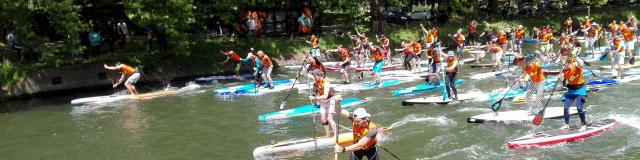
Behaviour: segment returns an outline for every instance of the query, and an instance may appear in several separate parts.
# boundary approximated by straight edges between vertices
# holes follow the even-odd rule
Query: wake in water
[[[437,123],[435,124],[440,126],[455,125],[456,123],[455,121],[447,118],[443,116],[433,117],[423,115],[411,114],[406,116],[397,122],[394,123],[389,126],[390,130],[391,129],[405,125],[411,122],[434,122]]]

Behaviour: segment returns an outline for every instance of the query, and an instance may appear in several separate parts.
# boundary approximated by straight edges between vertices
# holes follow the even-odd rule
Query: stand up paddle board
[[[557,129],[539,132],[521,137],[508,142],[507,143],[508,147],[513,149],[518,148],[525,148],[535,146],[546,146],[561,143],[571,142],[586,138],[598,134],[602,133],[607,130],[616,125],[617,121],[614,119],[605,119],[587,124],[587,129],[584,131],[579,131],[580,126],[571,126],[570,129]]]
[[[214,90],[217,94],[218,95],[256,95],[260,94],[267,93],[277,92],[285,90],[290,89],[291,85],[293,85],[293,79],[287,79],[283,80],[279,80],[273,81],[273,85],[274,87],[273,89],[265,88],[262,87],[256,88],[255,84],[248,84],[237,86],[230,87],[220,88]],[[262,86],[266,86],[266,82],[262,82]]]
[[[195,82],[198,83],[210,83],[214,81],[223,80],[237,80],[250,79],[254,77],[253,74],[242,74],[238,77],[234,77],[233,75],[217,76],[200,77],[195,79]]]
[[[304,139],[294,140],[279,142],[275,144],[263,146],[257,148],[253,150],[253,154],[254,158],[269,155],[288,152],[303,151],[309,151],[331,147],[335,145],[336,139],[335,137],[325,138],[327,137],[317,137],[314,142],[314,138],[308,138]],[[345,133],[341,133],[338,137],[338,144],[342,146],[349,145],[353,143],[353,132],[347,132]],[[381,140],[381,136],[375,137],[379,140]],[[386,131],[389,129],[385,128],[384,130]]]
[[[171,90],[169,91],[160,91],[142,94],[134,95],[118,95],[100,96],[83,98],[75,99],[71,101],[71,104],[75,104],[94,103],[101,103],[118,101],[123,100],[135,100],[148,99],[169,95],[176,93],[176,91]]]
[[[439,104],[444,105],[452,103],[456,103],[463,102],[468,100],[472,100],[478,94],[458,94],[458,99],[456,100],[450,99],[448,98],[444,101],[442,96],[439,96],[425,97],[406,100],[402,101],[402,106],[412,106],[416,104]]]
[[[525,122],[532,121],[535,117],[530,110],[511,110],[513,111],[508,111],[494,112],[473,116],[467,119],[467,123],[510,123]],[[543,118],[548,119],[562,118],[564,115],[564,107],[547,107]],[[569,108],[569,114],[574,115],[578,113],[576,107]]]
[[[319,108],[317,108],[312,104],[308,104],[310,105],[306,105],[286,110],[278,111],[260,115],[258,118],[258,121],[263,121],[279,119],[283,119],[297,116],[301,116],[311,114],[315,112],[315,113],[319,113]],[[354,106],[361,105],[366,103],[366,101],[358,99],[359,98],[345,98],[347,99],[343,99],[340,103],[340,106],[344,109],[350,109],[354,107]]]
[[[394,96],[400,96],[412,94],[415,94],[432,90],[438,89],[442,89],[445,85],[444,86],[444,81],[441,81],[439,85],[435,86],[430,83],[426,83],[415,86],[410,87],[406,88],[402,88],[397,90],[394,90],[392,94]],[[461,85],[463,82],[464,81],[459,79],[454,83],[457,85]]]
[[[374,82],[370,82],[358,84],[354,84],[340,85],[333,88],[337,91],[355,91],[372,89],[376,88],[380,88],[397,85],[404,82],[397,79],[389,79],[381,81],[381,84],[377,84]]]

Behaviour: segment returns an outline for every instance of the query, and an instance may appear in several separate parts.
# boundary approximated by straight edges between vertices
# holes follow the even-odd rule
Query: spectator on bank
[[[117,29],[116,29],[118,36],[117,43],[119,43],[120,47],[123,48],[128,38],[128,29],[126,23],[125,24],[124,20],[119,20],[121,21],[117,23]]]
[[[145,53],[151,53],[152,49],[153,33],[153,29],[150,27],[146,27],[144,32],[145,34],[146,43],[145,46]]]
[[[21,55],[21,51],[22,47],[20,43],[19,43],[17,38],[11,29],[9,29],[7,33],[6,38],[8,44],[8,48],[9,47],[17,52],[18,55]]]
[[[89,37],[88,37],[90,44],[90,53],[88,57],[92,57],[97,56],[100,51],[101,43],[102,39],[103,40],[101,35],[99,30],[98,29],[94,29],[89,33]]]

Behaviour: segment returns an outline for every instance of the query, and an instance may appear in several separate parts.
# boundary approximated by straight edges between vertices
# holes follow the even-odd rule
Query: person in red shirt
[[[227,52],[220,52],[226,55],[226,59],[222,62],[219,64],[223,64],[229,61],[230,60],[232,60],[234,64],[234,77],[240,77],[240,74],[239,74],[241,67],[241,60],[242,60],[239,55],[235,52],[231,50]]]
[[[477,37],[477,24],[475,20],[473,21],[472,21],[468,24],[467,29],[468,33],[467,38],[469,43],[467,44],[474,46],[472,45],[476,45]]]

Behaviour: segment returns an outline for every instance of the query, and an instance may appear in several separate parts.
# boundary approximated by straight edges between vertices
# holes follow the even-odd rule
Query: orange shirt
[[[591,25],[591,19],[585,19],[583,22],[583,26],[585,26],[585,28]]]
[[[491,47],[490,50],[493,54],[500,53],[498,52],[502,51],[502,48],[499,46],[493,46],[495,47]]]
[[[567,79],[568,84],[571,85],[580,85],[584,83],[584,82],[582,74],[582,69],[579,68],[575,65],[570,65],[572,66],[563,70],[563,76],[566,81]]]
[[[517,39],[523,39],[524,37],[524,30],[520,28],[517,28],[515,31],[515,35]]]
[[[128,65],[124,64],[123,65],[122,69],[121,67],[121,72],[126,75],[131,75],[135,73],[137,71],[132,67]]]
[[[507,38],[505,33],[503,32],[498,32],[497,36],[498,40],[498,44],[503,45],[501,44],[506,44],[507,42]]]
[[[595,37],[597,34],[598,28],[594,26],[592,27],[588,30],[588,35],[586,36],[591,37]]]
[[[617,33],[619,29],[619,25],[614,23],[610,23],[612,24],[609,24],[611,34],[612,33]]]
[[[541,82],[545,79],[544,74],[542,70],[542,68],[539,64],[534,62],[535,63],[532,63],[524,69],[526,73],[530,76],[531,81],[537,83]]]
[[[425,38],[425,42],[428,43],[433,43],[435,40],[435,38],[432,34],[428,33]]]
[[[355,121],[352,122],[353,134],[353,143],[355,144],[364,137],[368,135],[370,129],[377,129],[377,127],[374,123],[370,122],[368,123],[366,127],[359,127]],[[377,141],[375,137],[371,138],[370,138],[368,142],[363,146],[364,150],[370,149],[376,145],[376,141]]]
[[[311,67],[310,65],[311,70],[315,70],[316,69],[320,70],[323,74],[326,74],[325,67],[320,63],[311,63]]]

